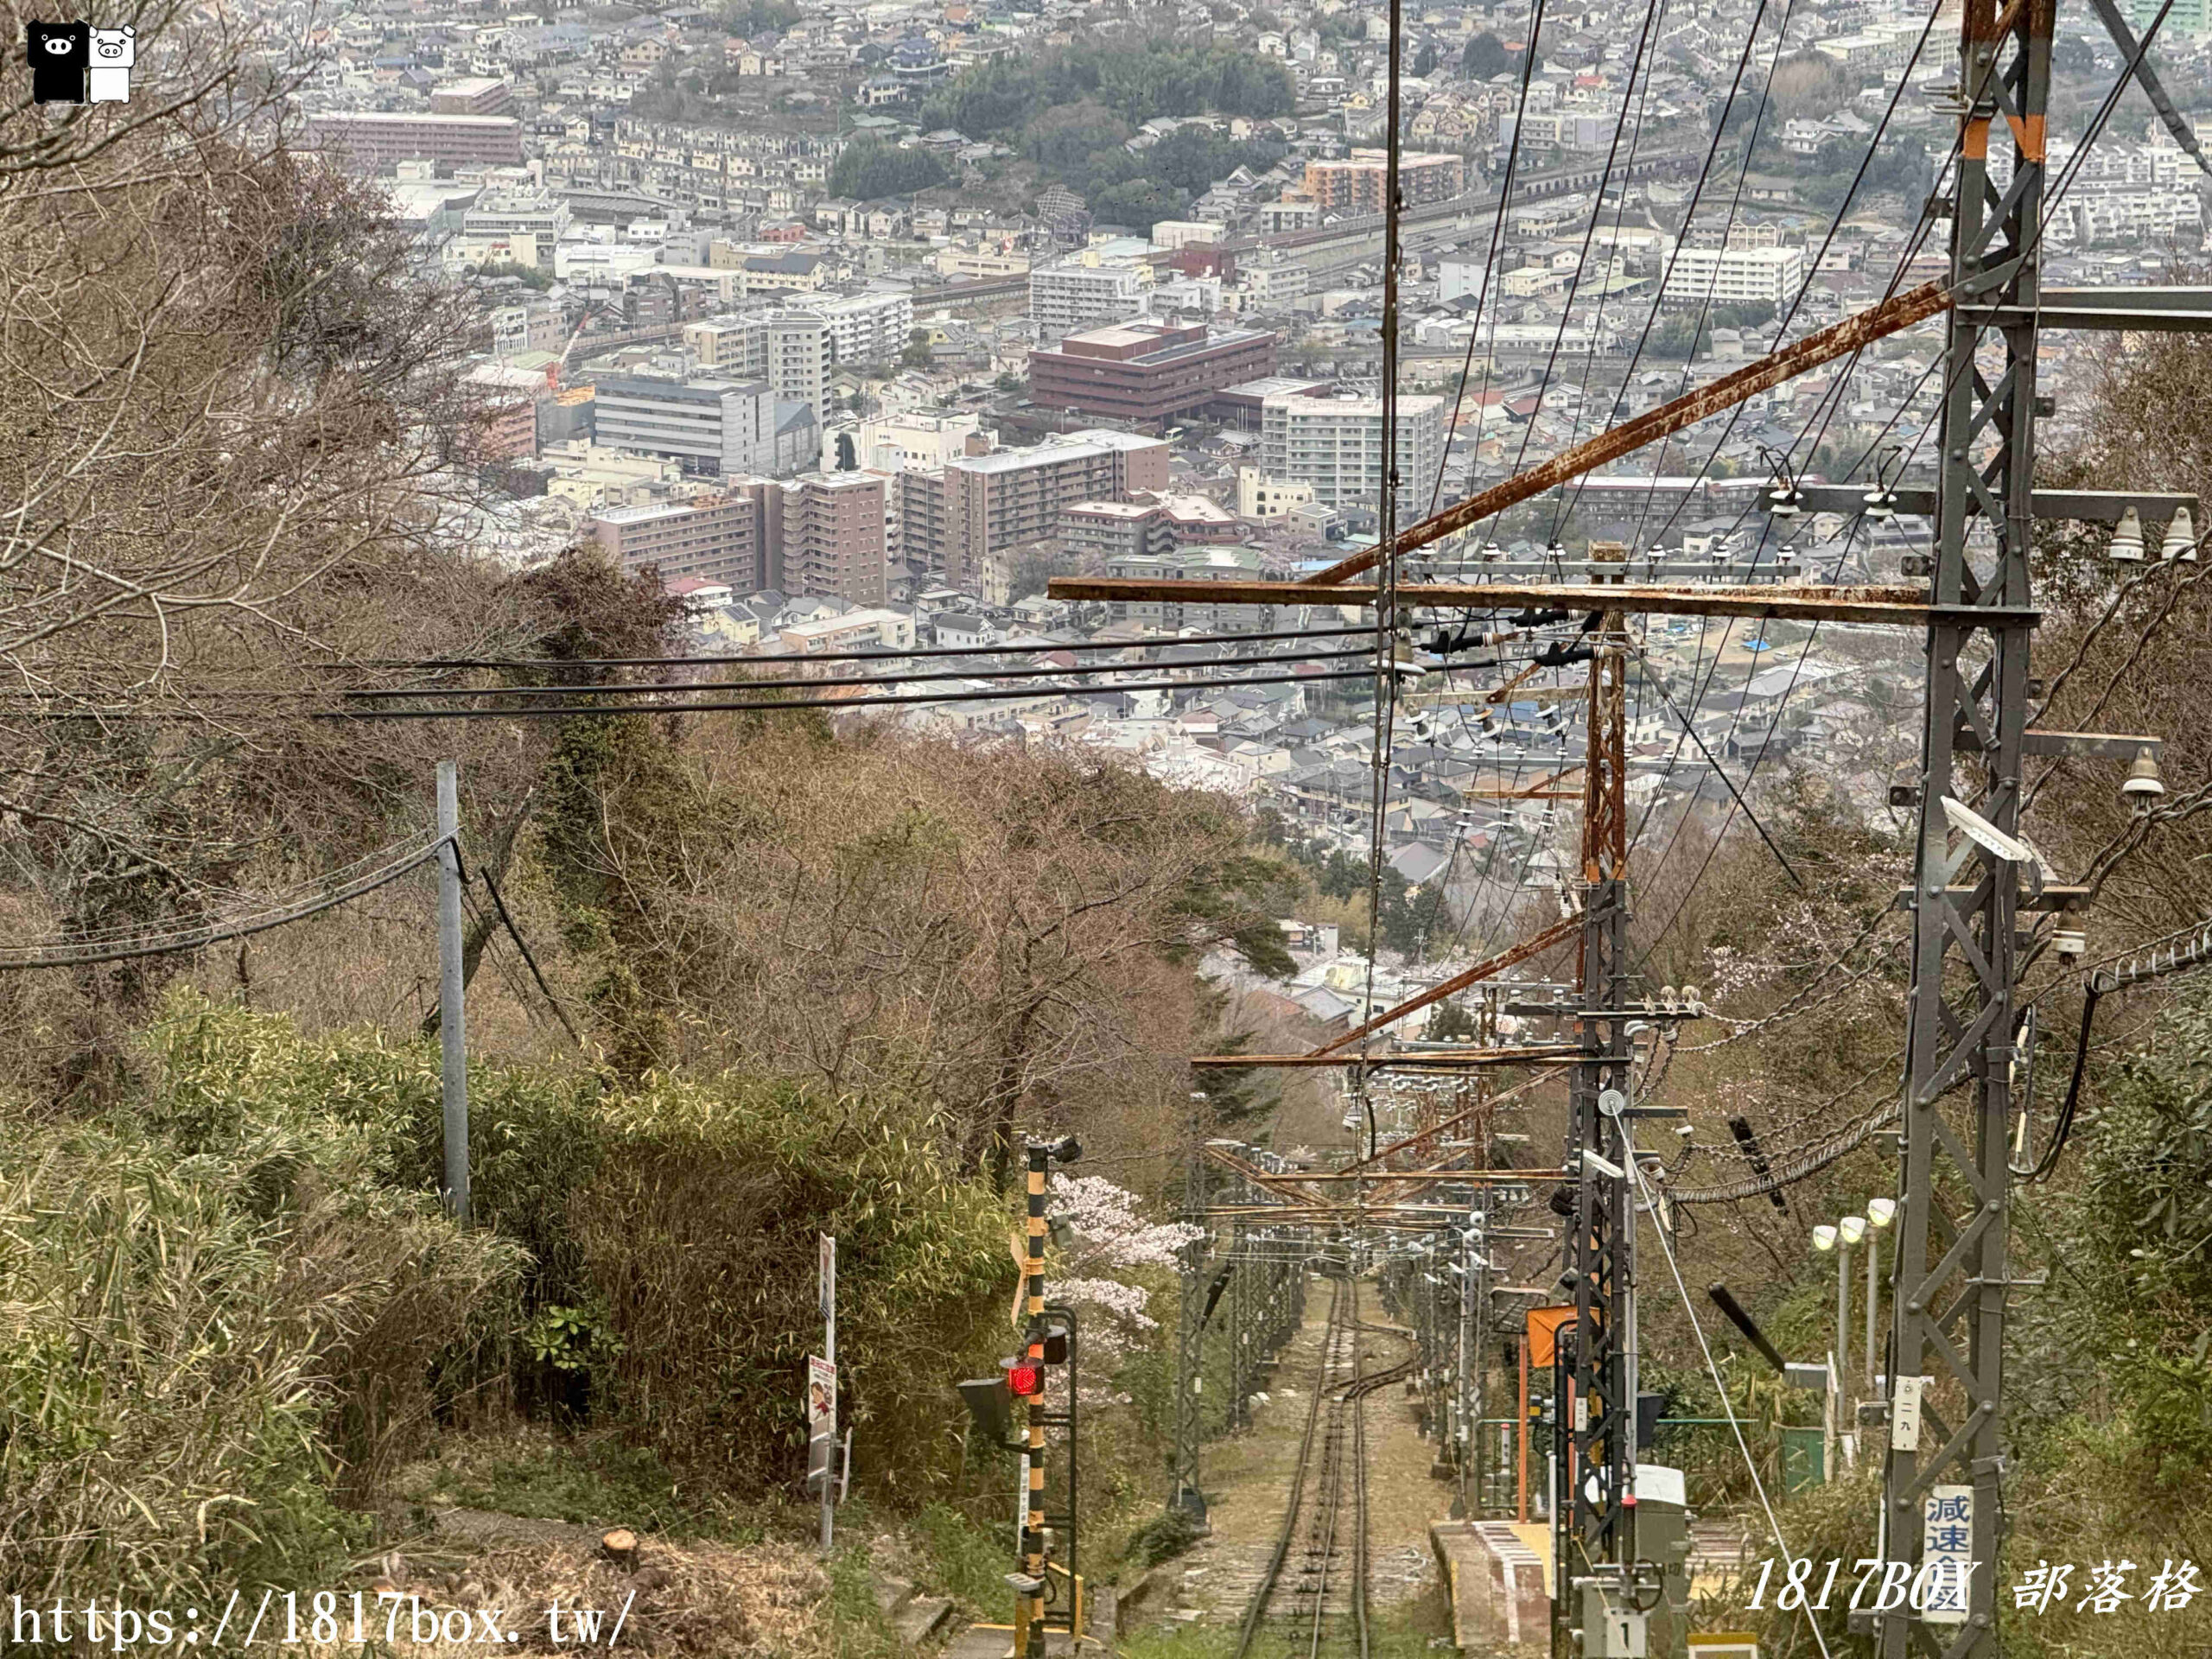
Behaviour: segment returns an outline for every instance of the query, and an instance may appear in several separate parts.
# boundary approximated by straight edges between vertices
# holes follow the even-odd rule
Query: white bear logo
[[[116,29],[92,29],[92,59],[89,78],[90,102],[127,101],[130,95],[130,75],[135,62],[135,29],[129,24]]]

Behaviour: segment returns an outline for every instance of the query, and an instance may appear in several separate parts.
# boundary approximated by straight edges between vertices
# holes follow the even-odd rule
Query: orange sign
[[[1529,1365],[1539,1368],[1551,1365],[1554,1362],[1557,1332],[1563,1326],[1575,1323],[1577,1308],[1573,1305],[1533,1307],[1527,1312],[1526,1349]]]

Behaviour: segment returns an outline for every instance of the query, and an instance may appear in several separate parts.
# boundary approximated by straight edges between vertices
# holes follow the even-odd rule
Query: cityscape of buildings
[[[486,555],[524,565],[582,541],[679,593],[715,649],[771,655],[974,645],[975,684],[995,685],[988,646],[1014,641],[1069,670],[1065,683],[897,716],[1003,733],[1049,732],[1128,752],[1162,774],[1266,800],[1323,839],[1357,837],[1372,771],[1365,694],[1318,679],[1178,693],[1113,690],[1178,634],[1350,625],[1363,612],[1221,603],[1065,606],[1042,594],[1055,573],[1243,581],[1301,575],[1371,539],[1390,467],[1406,523],[1940,268],[1955,16],[1870,0],[1792,9],[1784,40],[1746,3],[1659,18],[1647,38],[1595,7],[1551,12],[1529,67],[1524,11],[1482,3],[1433,7],[1408,22],[1397,430],[1384,433],[1379,373],[1385,49],[1379,19],[1341,5],[904,4],[443,10],[391,0],[315,27],[318,67],[300,92],[308,141],[383,185],[430,270],[467,284],[481,308],[471,454],[502,499],[476,528]],[[1776,454],[1827,476],[1878,454],[1924,465],[1935,336],[1923,328],[1752,398],[1735,416],[1597,474],[1440,556],[1570,568],[1596,540],[1722,572],[1891,571],[1925,525],[1812,518],[1778,530],[1757,507]],[[1427,736],[1401,733],[1393,759],[1425,802],[1391,832],[1408,880],[1452,880],[1463,847],[1535,856],[1542,809],[1481,796],[1572,747],[1577,710],[1547,670],[1502,705],[1439,687]],[[2202,252],[2205,167],[2135,106],[2068,177],[2047,222],[2045,283],[2147,281]],[[1280,89],[1267,114],[1205,106],[1130,114],[1055,149],[1021,111],[973,132],[943,124],[965,86],[1052,54],[1158,43],[1230,55]],[[1718,755],[1769,743],[1815,755],[1847,743],[1875,664],[1841,637],[1721,641],[1656,628],[1654,671],[1723,677],[1699,736]],[[1700,754],[1662,723],[1637,735],[1649,792],[1702,788]],[[2101,89],[2119,61],[2092,18],[2063,22],[2058,70]],[[2202,3],[2166,16],[2161,58],[2186,63],[2212,34]],[[2091,347],[2052,334],[2045,383],[2063,389]],[[2050,156],[2061,168],[2086,114],[2060,96]],[[1800,693],[1765,734],[1744,713],[1786,696]],[[1128,645],[1129,651],[1058,659],[1053,645]],[[1707,177],[1715,125],[1740,135]],[[2063,445],[2069,413],[2063,393],[2046,431]]]

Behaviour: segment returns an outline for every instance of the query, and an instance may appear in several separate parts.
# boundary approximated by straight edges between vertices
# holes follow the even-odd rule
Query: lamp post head
[[[1869,1225],[1877,1230],[1885,1230],[1893,1224],[1897,1208],[1896,1200],[1886,1198],[1877,1198],[1870,1200],[1866,1206],[1866,1218]]]
[[[1838,1224],[1838,1230],[1842,1243],[1848,1246],[1855,1246],[1862,1242],[1867,1233],[1867,1221],[1865,1217],[1853,1215],[1842,1217]]]
[[[1815,1250],[1824,1254],[1835,1249],[1838,1241],[1838,1230],[1834,1226],[1824,1224],[1814,1227],[1811,1233],[1811,1243]]]

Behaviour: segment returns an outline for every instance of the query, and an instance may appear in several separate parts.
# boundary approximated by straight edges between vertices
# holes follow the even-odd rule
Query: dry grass
[[[401,1603],[397,1645],[413,1659],[481,1655],[489,1612],[501,1632],[517,1633],[509,1652],[537,1653],[574,1649],[580,1641],[572,1621],[578,1608],[600,1614],[598,1646],[607,1646],[620,1615],[620,1649],[659,1655],[770,1656],[776,1659],[810,1659],[836,1651],[835,1626],[824,1610],[830,1580],[809,1550],[785,1543],[677,1545],[647,1539],[633,1567],[614,1566],[589,1544],[569,1542],[501,1548],[441,1567],[398,1554],[386,1558],[374,1582],[416,1599],[427,1618],[435,1611],[451,1634],[418,1643],[408,1640],[410,1605]],[[359,1655],[360,1644],[343,1639],[304,1646],[317,1659]],[[341,1638],[350,1636],[351,1586],[342,1597]],[[557,1605],[561,1624],[557,1648],[547,1611]],[[378,1598],[369,1582],[362,1583],[365,1607],[374,1611]],[[364,1613],[372,1635],[382,1637],[383,1620]]]

